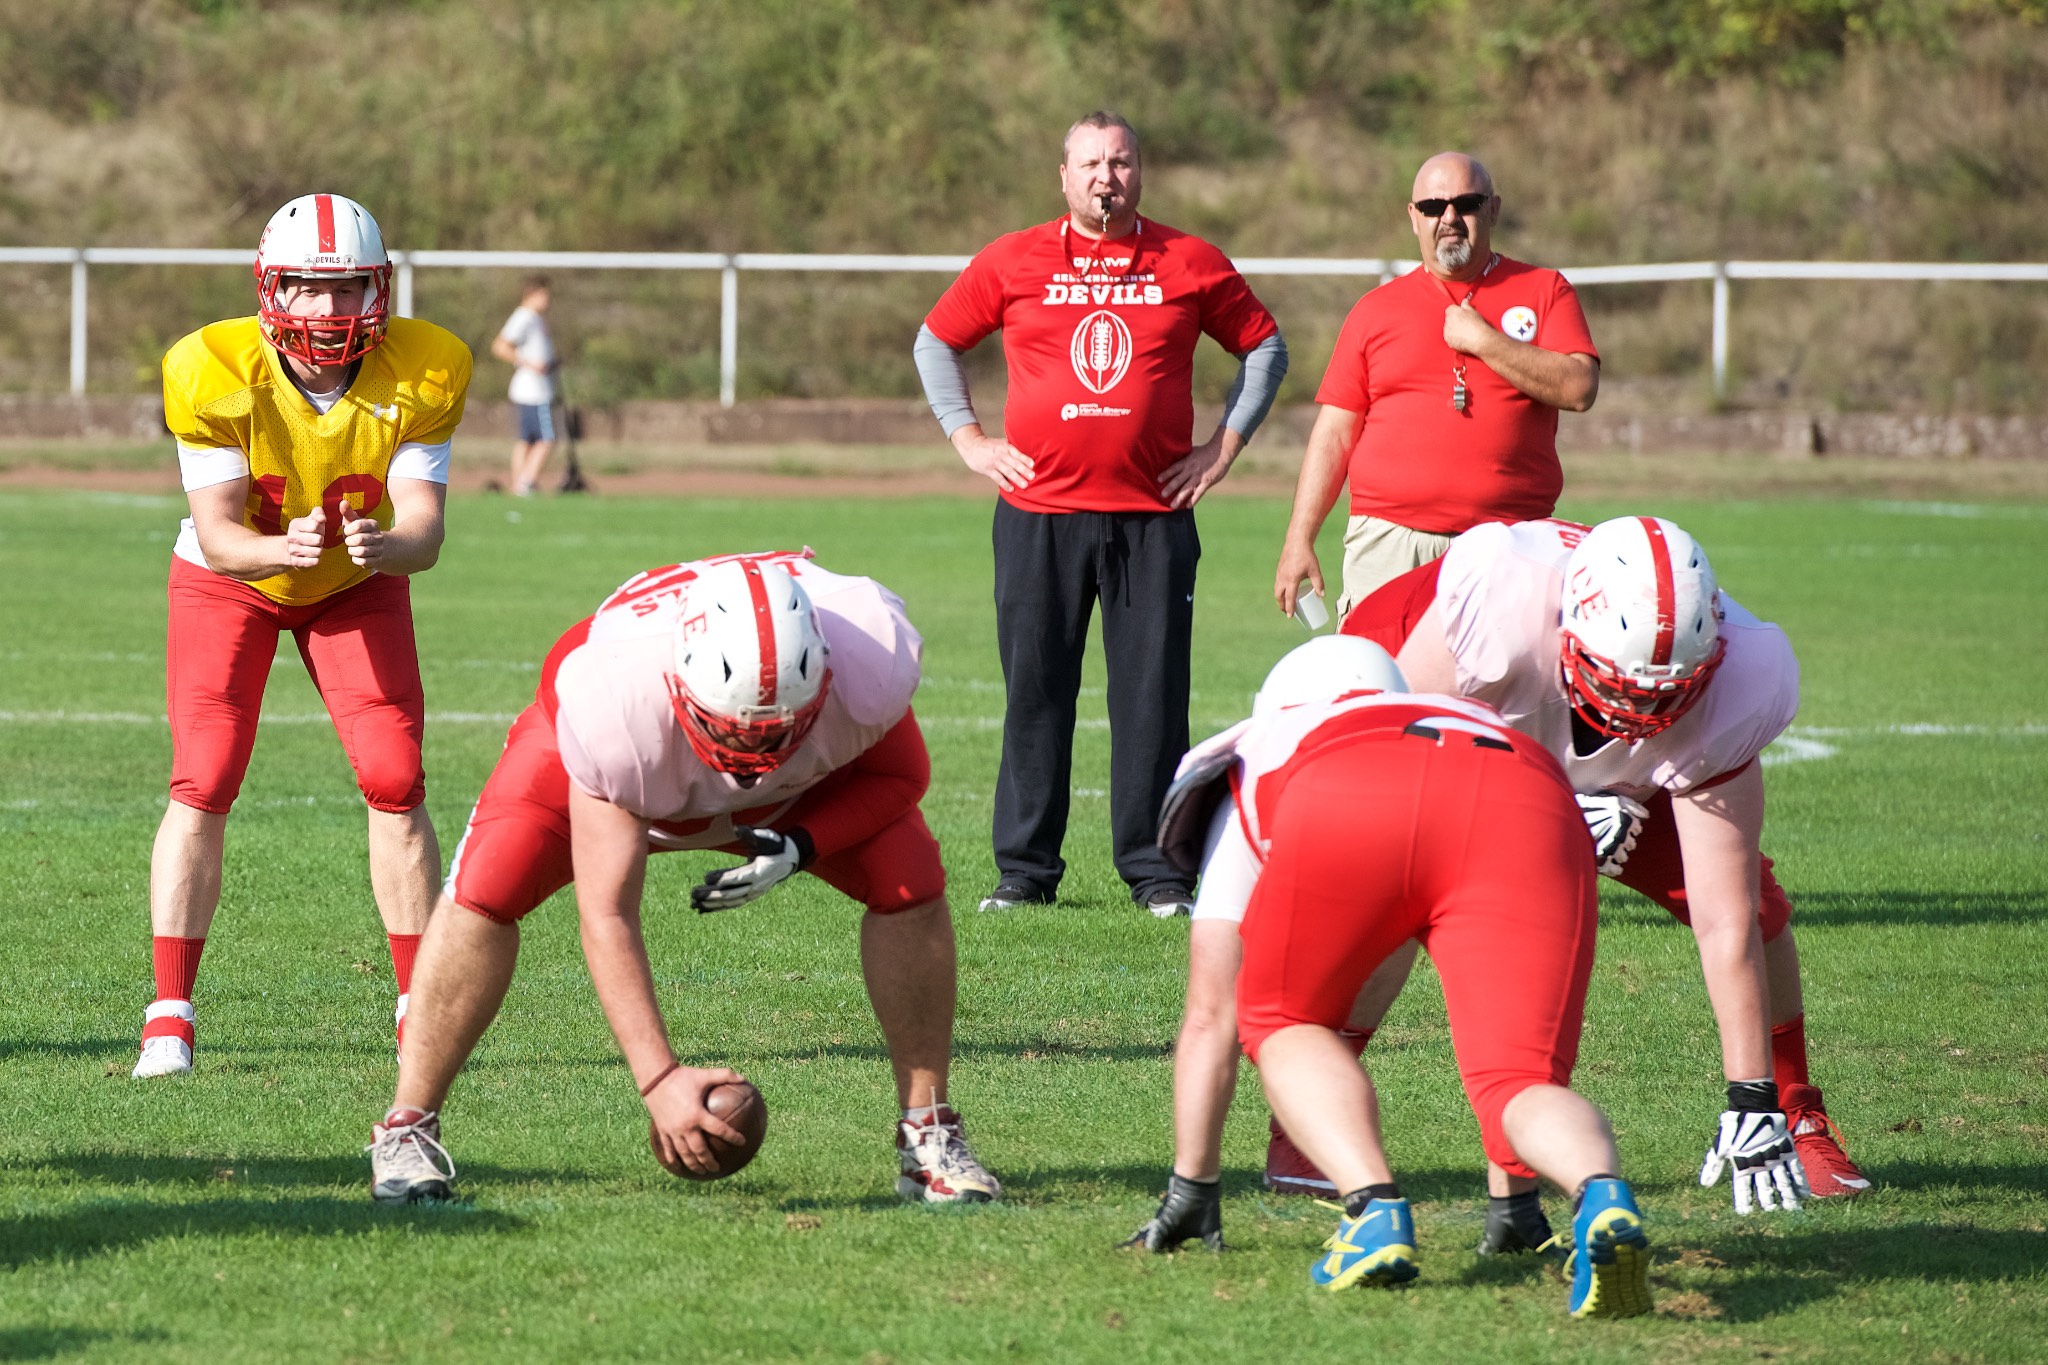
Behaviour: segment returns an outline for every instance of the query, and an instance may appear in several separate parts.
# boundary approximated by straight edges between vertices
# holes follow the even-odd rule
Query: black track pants
[[[1199,541],[1193,512],[1035,514],[998,501],[992,528],[998,640],[1007,693],[1002,757],[994,800],[993,845],[1000,878],[1051,896],[1066,869],[1060,852],[1070,806],[1073,736],[1085,641],[1095,602],[1102,604],[1111,742],[1111,823],[1116,868],[1139,901],[1159,883],[1184,883],[1154,844],[1159,807],[1188,741],[1191,632]]]

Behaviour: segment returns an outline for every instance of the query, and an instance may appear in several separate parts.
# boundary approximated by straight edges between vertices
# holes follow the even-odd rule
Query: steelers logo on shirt
[[[1092,393],[1104,394],[1117,385],[1127,372],[1133,356],[1133,341],[1128,325],[1112,311],[1103,308],[1084,317],[1076,327],[1070,343],[1070,356],[1073,368],[1081,383]]]
[[[1507,310],[1502,316],[1501,332],[1518,341],[1530,342],[1537,332],[1537,317],[1534,309],[1518,305]]]

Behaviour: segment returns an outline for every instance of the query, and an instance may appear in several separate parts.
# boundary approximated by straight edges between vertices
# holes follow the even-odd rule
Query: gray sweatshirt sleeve
[[[961,426],[979,423],[970,394],[967,376],[959,355],[926,326],[921,326],[913,348],[913,357],[926,397],[945,434],[949,437]]]
[[[1240,370],[1226,397],[1223,424],[1238,433],[1247,443],[1268,414],[1288,368],[1288,352],[1283,337],[1277,331],[1242,356]]]

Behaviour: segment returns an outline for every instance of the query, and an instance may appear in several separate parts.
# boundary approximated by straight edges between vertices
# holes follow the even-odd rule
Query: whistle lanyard
[[[1109,240],[1105,235],[1093,238],[1086,265],[1080,268],[1084,279],[1101,268],[1101,255]],[[1125,268],[1126,274],[1135,272],[1143,229],[1143,219],[1138,218],[1128,238],[1131,256],[1130,264]],[[1065,260],[1072,265],[1071,227],[1072,222],[1070,217],[1061,222],[1062,253]]]
[[[1451,404],[1455,412],[1464,413],[1469,406],[1469,391],[1466,381],[1466,368],[1463,360],[1454,355]],[[1477,279],[1468,287],[1463,298],[1453,300],[1453,306],[1458,307],[1470,301],[1486,278],[1501,259],[1498,253],[1493,253]],[[1451,299],[1451,291],[1440,278],[1430,275],[1431,280],[1447,299]]]

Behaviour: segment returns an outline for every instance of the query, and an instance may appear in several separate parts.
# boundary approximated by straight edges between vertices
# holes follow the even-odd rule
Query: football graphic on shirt
[[[1074,371],[1084,386],[1097,395],[1106,393],[1122,379],[1129,367],[1133,353],[1132,336],[1126,323],[1112,311],[1103,308],[1084,317],[1075,329],[1070,344],[1070,355]]]

